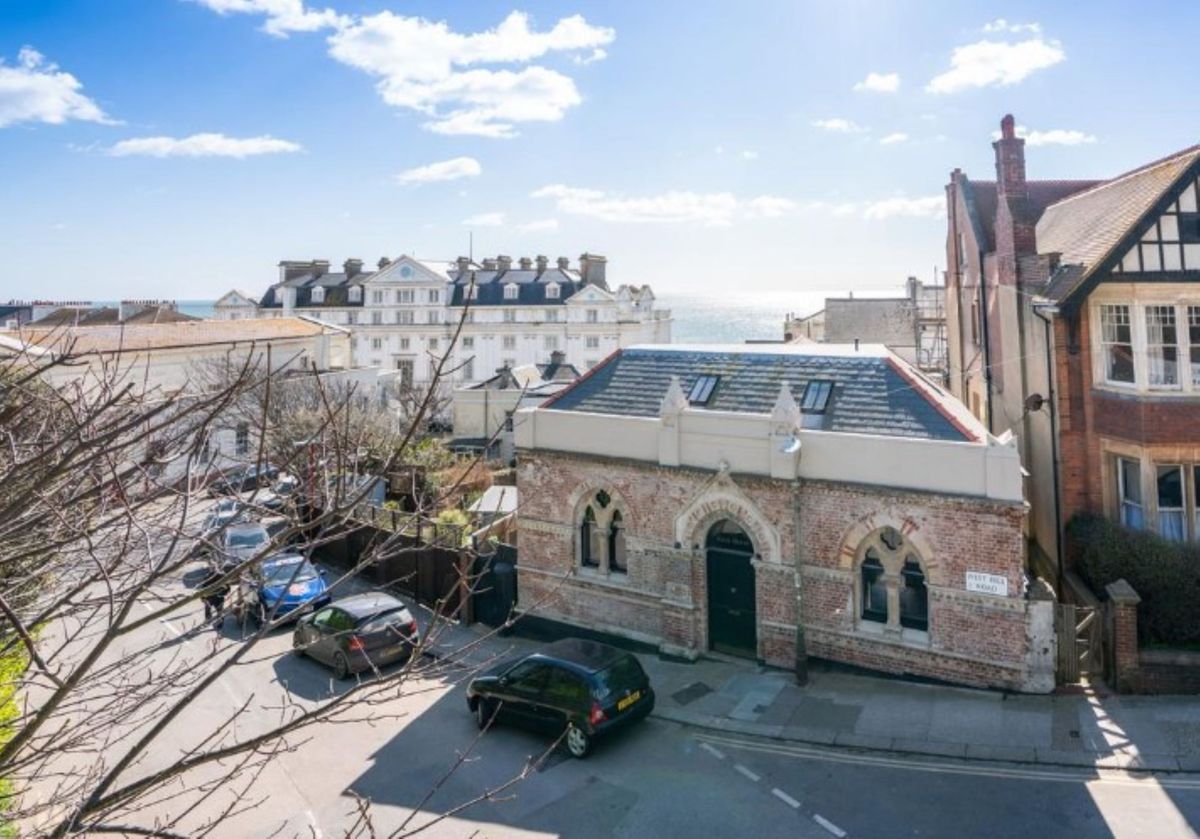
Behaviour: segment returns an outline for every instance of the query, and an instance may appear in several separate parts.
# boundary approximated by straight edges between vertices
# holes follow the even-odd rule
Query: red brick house
[[[1010,115],[1004,118],[995,148],[996,181],[975,181],[955,169],[948,184],[947,301],[952,390],[993,433],[1015,432],[1026,471],[1036,560],[1050,576],[1061,570],[1063,526],[1077,512],[1091,510],[1180,541],[1200,536],[1200,145],[1189,148],[1104,181],[1035,181],[1026,179],[1024,148]]]
[[[975,685],[1039,691],[1053,688],[1053,634],[1050,604],[1027,599],[1020,468],[1012,438],[994,438],[954,399],[883,346],[808,345],[635,347],[621,350],[542,406],[517,412],[515,432],[518,452],[519,609],[545,619],[653,644],[666,653],[692,658],[712,650],[790,668],[813,656],[882,670]]]

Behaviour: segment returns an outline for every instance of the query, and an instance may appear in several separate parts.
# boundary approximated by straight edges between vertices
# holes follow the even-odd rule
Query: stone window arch
[[[608,574],[624,575],[628,573],[626,534],[628,515],[623,502],[606,489],[601,488],[586,492],[577,505],[576,546],[580,567]]]
[[[888,525],[870,532],[859,545],[856,580],[859,625],[864,627],[875,626],[895,634],[927,633],[929,626],[929,598],[926,562],[918,548],[897,528]]]

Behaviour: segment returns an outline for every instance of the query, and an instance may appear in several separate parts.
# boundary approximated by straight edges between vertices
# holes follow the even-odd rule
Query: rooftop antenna
[[[468,256],[470,261],[473,263],[473,231],[469,231],[469,251]]]

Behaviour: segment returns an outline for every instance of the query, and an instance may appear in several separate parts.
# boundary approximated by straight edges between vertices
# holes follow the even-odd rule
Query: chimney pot
[[[388,257],[384,256],[379,259],[377,265],[378,269],[382,270],[387,267],[391,264],[391,261]]]
[[[548,257],[542,255],[538,255],[535,260],[536,262],[538,272],[543,273],[547,270],[548,264]]]
[[[506,271],[511,268],[512,258],[506,255],[498,255],[496,259],[498,266],[501,271]]]
[[[562,366],[565,362],[565,353],[559,349],[551,352],[551,364]]]
[[[485,270],[490,271],[495,271],[497,267],[497,260],[489,258],[485,258],[483,261],[483,266]]]
[[[347,279],[350,279],[362,272],[363,262],[361,259],[347,259],[343,264],[343,268]]]
[[[457,269],[460,275],[465,275],[470,269],[470,258],[465,256],[459,256],[456,260]]]
[[[1001,121],[1001,129],[1002,137],[1006,139],[1011,139],[1015,138],[1015,120],[1012,114],[1006,114]]]
[[[527,257],[523,257],[519,259],[519,263],[521,270],[530,270],[532,267],[532,260]]]
[[[558,269],[565,272],[569,269],[569,258],[563,256],[557,257],[557,265]]]

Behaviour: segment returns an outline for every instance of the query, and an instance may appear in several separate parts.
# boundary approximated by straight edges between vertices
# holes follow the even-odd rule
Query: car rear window
[[[266,531],[257,531],[237,532],[229,531],[229,545],[234,548],[255,547],[268,541],[268,537]]]
[[[595,697],[602,700],[611,694],[629,689],[637,689],[644,683],[645,676],[639,662],[631,655],[624,655],[607,668],[596,673],[595,680]]]
[[[399,608],[369,617],[359,624],[359,630],[365,632],[378,632],[394,626],[406,624],[412,621],[412,617],[405,608]]]

